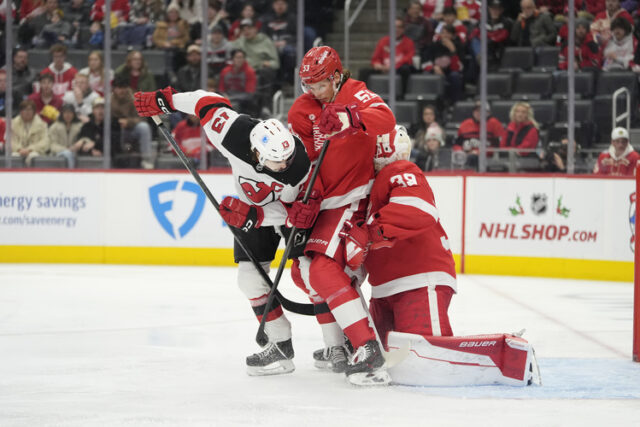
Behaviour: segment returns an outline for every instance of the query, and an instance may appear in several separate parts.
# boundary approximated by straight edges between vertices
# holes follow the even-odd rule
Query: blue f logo
[[[167,192],[173,192],[177,190],[179,181],[174,180],[160,183],[149,188],[149,195],[151,206],[157,220],[164,230],[174,239],[184,237],[194,227],[202,212],[205,201],[205,196],[199,186],[191,182],[183,182],[180,191],[193,193],[196,197],[195,202],[190,214],[183,224],[179,225],[176,229],[167,216],[167,213],[173,210],[174,200],[172,199],[160,203],[160,194]]]

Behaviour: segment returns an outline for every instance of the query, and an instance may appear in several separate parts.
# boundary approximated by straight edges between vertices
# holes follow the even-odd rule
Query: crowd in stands
[[[202,51],[201,0],[112,0],[109,23],[113,51],[122,53],[107,71],[103,56],[105,0],[13,0],[16,36],[12,72],[13,120],[22,133],[14,133],[17,149],[28,164],[36,154],[63,156],[71,168],[80,156],[102,156],[105,81],[112,82],[111,128],[112,164],[116,167],[153,167],[152,142],[156,135],[151,123],[138,117],[130,101],[132,91],[150,91],[170,84],[181,92],[201,88],[201,61],[206,61],[208,88],[227,95],[237,110],[256,116],[269,117],[272,94],[278,89],[291,87],[294,79],[296,35],[295,0],[208,0],[206,34],[209,51]],[[560,90],[568,65],[568,3],[554,0],[488,1],[488,70],[502,82],[508,79],[508,89],[490,93],[490,104],[478,104],[480,58],[480,0],[412,0],[396,22],[396,72],[399,77],[398,100],[411,103],[417,113],[406,118],[397,112],[398,122],[407,126],[414,143],[413,160],[426,171],[442,169],[474,169],[478,167],[480,110],[484,108],[487,115],[488,155],[495,159],[495,171],[507,148],[532,170],[561,171],[566,169],[566,115],[566,90]],[[630,86],[634,122],[638,116],[637,77],[640,73],[640,50],[636,41],[640,31],[640,2],[613,0],[575,0],[575,70],[592,76],[590,93],[577,89],[576,99],[594,103],[588,120],[581,121],[575,135],[580,148],[610,141],[611,117],[600,120],[594,110],[599,94],[594,89],[606,73],[638,73]],[[330,30],[332,10],[342,5],[335,1],[319,2],[305,1],[304,49]],[[175,115],[169,118],[176,138],[193,159],[200,159],[199,133],[194,118]],[[376,91],[371,81],[390,72],[389,36],[384,36],[372,52],[370,67],[360,69],[358,77]],[[431,98],[413,92],[412,85],[417,76],[435,76],[442,84],[442,92]],[[534,73],[548,77],[549,83],[524,92],[514,89]],[[51,64],[38,70],[29,66],[29,56],[48,49]],[[5,117],[6,72],[0,69],[0,116]],[[162,56],[162,72],[147,63],[150,54]],[[70,50],[87,52],[82,62],[68,60]],[[45,127],[47,137],[26,148]],[[579,159],[581,171],[592,170],[593,165]],[[0,118],[0,145],[4,136],[4,120]],[[598,109],[610,109],[611,96]],[[552,61],[541,61],[545,53],[552,52]]]

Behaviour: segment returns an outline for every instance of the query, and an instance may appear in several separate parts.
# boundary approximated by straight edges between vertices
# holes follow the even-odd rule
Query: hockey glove
[[[344,254],[347,266],[354,271],[359,269],[363,263],[368,253],[369,245],[369,238],[367,229],[365,224],[354,225],[353,223],[347,220],[344,224],[343,229],[339,234],[340,237],[344,239]]]
[[[172,95],[177,92],[172,87],[168,86],[166,88],[152,92],[138,92],[134,94],[134,104],[138,114],[142,117],[148,117],[160,114],[169,114],[176,111],[173,105]]]
[[[322,199],[321,199],[319,191],[313,190],[306,204],[299,200],[293,203],[291,207],[288,210],[288,216],[286,222],[287,227],[294,227],[302,229],[308,229],[313,226],[319,213]]]
[[[364,129],[357,104],[353,104],[348,106],[340,104],[328,104],[321,113],[318,124],[320,132],[327,137],[340,137],[352,134]]]
[[[219,209],[220,214],[228,225],[241,229],[245,232],[249,231],[253,228],[259,228],[264,218],[264,212],[262,207],[250,205],[236,198],[228,196],[223,199]]]

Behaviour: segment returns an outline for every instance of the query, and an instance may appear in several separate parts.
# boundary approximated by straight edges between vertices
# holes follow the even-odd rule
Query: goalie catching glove
[[[240,200],[233,197],[227,196],[222,201],[219,208],[219,212],[227,224],[234,227],[242,229],[242,231],[247,232],[254,228],[259,228],[264,218],[264,212],[262,207],[250,205]]]
[[[321,113],[318,124],[320,132],[327,137],[340,137],[352,134],[364,129],[357,104],[353,104],[348,106],[341,104],[328,104]]]
[[[286,227],[295,227],[301,229],[308,229],[313,226],[319,213],[322,199],[321,199],[319,191],[313,189],[306,204],[299,200],[293,203],[291,207],[287,210],[288,214],[286,221]]]
[[[367,225],[363,222],[355,224],[347,220],[344,224],[343,229],[338,235],[344,239],[344,253],[347,266],[354,271],[360,268],[370,250],[374,250],[393,247],[396,241],[384,238],[382,227],[374,222],[373,224]]]
[[[170,86],[163,89],[152,92],[136,92],[134,95],[134,104],[138,114],[142,117],[149,117],[161,114],[169,114],[175,112],[176,110],[173,105],[172,95],[177,92]]]

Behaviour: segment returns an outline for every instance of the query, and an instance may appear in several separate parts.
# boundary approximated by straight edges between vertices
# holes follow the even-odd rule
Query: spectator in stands
[[[119,43],[128,46],[145,47],[149,48],[153,45],[150,41],[155,28],[155,23],[165,19],[165,15],[164,8],[166,3],[162,0],[134,0],[132,3],[129,18],[129,22],[121,27],[118,32]]]
[[[36,112],[48,125],[58,119],[59,111],[63,103],[62,96],[56,95],[53,91],[54,82],[52,74],[42,74],[39,79],[39,91],[32,94],[27,98],[33,101],[36,107]]]
[[[600,49],[598,45],[593,39],[593,35],[589,31],[589,22],[579,18],[576,22],[575,37],[575,58],[574,65],[575,69],[599,69],[602,58]],[[568,70],[568,48],[566,39],[562,45],[559,57],[558,68],[561,70]]]
[[[536,0],[537,7],[540,13],[545,13],[549,14],[552,18],[558,16],[563,17],[565,13],[565,6],[567,2],[564,0]]]
[[[7,107],[6,102],[6,70],[2,69],[0,71],[0,116],[5,117],[7,113],[6,110]],[[12,115],[16,115],[18,112],[18,108],[22,98],[19,93],[14,90],[12,94]]]
[[[102,97],[104,94],[104,81],[105,71],[108,71],[107,75],[110,81],[113,80],[113,69],[105,70],[101,51],[95,50],[90,53],[88,57],[88,66],[80,70],[79,73],[87,75],[89,78],[89,86]]]
[[[279,69],[280,73],[279,80],[293,83],[293,72],[295,67],[296,43],[296,24],[295,15],[289,12],[287,0],[273,0],[272,5],[272,9],[263,16],[262,20],[263,24],[262,29],[272,40],[279,54],[281,65]]]
[[[228,14],[219,1],[215,0],[210,0],[207,13],[208,25],[207,34],[211,34],[212,30],[217,26],[222,28],[225,35],[229,34],[230,23],[228,19]],[[192,38],[196,44],[201,44],[201,32],[196,34],[195,34],[193,27],[191,32]]]
[[[457,40],[455,28],[451,25],[446,25],[441,31],[439,35],[434,42],[421,53],[422,70],[428,72],[446,77],[445,98],[446,102],[452,104],[463,98],[464,86],[462,72],[463,67],[459,55],[462,48]]]
[[[157,22],[152,38],[155,47],[165,50],[167,57],[166,63],[173,72],[183,65],[185,61],[184,49],[189,41],[189,23],[180,17],[178,6],[174,2],[167,8],[166,21]]]
[[[103,47],[104,41],[104,32],[103,27],[101,22],[95,21],[91,23],[89,30],[90,34],[89,40],[87,42],[88,47],[94,49],[99,49]]]
[[[414,138],[414,147],[416,142],[424,140],[425,133],[437,133],[444,134],[444,132],[436,120],[436,108],[432,105],[425,105],[422,110],[422,119],[417,123],[412,124],[408,131],[410,137]]]
[[[423,135],[422,134],[420,139],[416,139],[416,148],[412,152],[412,158],[414,163],[424,171],[432,171],[442,169],[451,169],[451,155],[450,151],[442,149],[445,143],[441,132],[432,132],[430,131]]]
[[[178,123],[172,132],[172,135],[179,146],[186,155],[191,158],[198,162],[200,158],[202,144],[200,123],[198,117],[193,115],[188,115],[186,118]],[[207,143],[205,146],[207,151],[211,151],[211,145]],[[171,146],[168,147],[176,154],[175,153]]]
[[[224,68],[220,75],[219,84],[219,92],[229,99],[234,107],[238,112],[247,114],[253,116],[257,114],[257,105],[254,100],[257,81],[255,72],[247,62],[245,57],[245,53],[240,49],[235,49],[232,53],[232,63]]]
[[[533,150],[537,148],[539,140],[538,125],[534,118],[534,114],[533,110],[529,104],[525,102],[516,102],[510,110],[510,122],[507,127],[506,131],[500,143],[500,148],[506,149],[510,148],[525,149],[529,151],[520,151],[519,154],[523,156],[535,156]]]
[[[567,164],[569,139],[565,137],[559,142],[550,142],[545,149],[544,155],[541,162],[542,171],[556,173],[565,173],[567,170]],[[575,143],[574,152],[574,169],[576,173],[584,172],[588,172],[586,169],[586,163],[582,157],[577,155],[580,149],[579,145]]]
[[[168,12],[169,8],[176,7],[179,13],[180,19],[185,21],[191,26],[195,25],[199,28],[201,22],[202,12],[201,4],[202,4],[201,0],[172,0],[167,9]]]
[[[66,158],[68,167],[72,170],[75,166],[75,154],[80,148],[82,144],[77,142],[79,137],[82,124],[75,114],[75,106],[68,104],[64,104],[61,108],[61,113],[58,119],[48,128],[48,133],[50,144],[50,152],[54,155]]]
[[[634,22],[632,17],[626,10],[621,7],[619,0],[606,0],[605,3],[606,9],[595,15],[595,18],[591,25],[591,30],[594,34],[594,40],[601,46],[605,46],[611,37],[611,25],[614,19],[619,17],[627,20],[633,29]]]
[[[74,145],[77,149],[76,156],[93,156],[95,157],[102,156],[104,150],[103,145],[104,111],[104,99],[101,96],[93,101],[92,112],[89,122],[83,124],[80,132],[78,142]],[[112,119],[110,137],[112,142],[119,141],[119,128],[116,121]]]
[[[208,64],[209,74],[217,77],[230,59],[230,53],[233,48],[231,43],[224,37],[224,31],[221,26],[217,26],[212,29],[210,40],[208,59],[207,58]]]
[[[415,54],[415,47],[413,41],[404,34],[404,23],[402,19],[396,19],[395,24],[396,33],[395,48],[396,57],[395,68],[397,74],[401,76],[402,86],[400,95],[404,95],[410,74],[413,72],[413,57]],[[371,61],[372,68],[361,69],[359,75],[359,80],[367,82],[370,74],[385,74],[389,72],[390,66],[390,39],[388,35],[382,37],[378,42],[374,51]]]
[[[458,19],[468,24],[476,26],[480,19],[480,10],[481,2],[477,0],[455,0],[455,6],[456,10]]]
[[[14,50],[13,55],[12,82],[14,94],[18,97],[20,101],[31,93],[34,81],[36,79],[37,73],[28,66],[28,51],[23,47],[18,47]]]
[[[273,42],[265,33],[259,33],[254,21],[249,19],[245,19],[241,22],[242,36],[233,42],[232,46],[245,52],[247,62],[256,72],[258,79],[258,83],[256,91],[259,108],[263,108],[268,109],[274,88],[274,83],[277,72],[280,67],[279,55]]]
[[[629,134],[626,128],[618,127],[612,130],[611,139],[611,144],[607,151],[601,153],[594,168],[594,173],[601,175],[628,176],[635,176],[635,170],[639,160],[640,156],[634,149],[629,142]]]
[[[90,4],[84,0],[71,0],[62,4],[63,19],[68,22],[76,28],[89,22],[90,10]]]
[[[201,88],[201,50],[199,46],[192,44],[187,49],[187,64],[180,68],[177,73],[177,80],[174,86],[180,92],[190,92]]]
[[[89,82],[89,77],[85,74],[77,73],[73,82],[73,88],[65,93],[62,99],[63,103],[66,104],[72,105],[76,114],[82,123],[89,121],[89,116],[92,112],[93,101],[101,96],[91,88]]]
[[[111,110],[112,118],[117,121],[120,127],[120,141],[113,141],[112,146],[114,148],[113,153],[124,159],[122,163],[115,162],[115,167],[127,167],[136,166],[136,163],[131,160],[129,153],[137,158],[137,152],[142,155],[141,166],[145,169],[153,169],[151,150],[151,129],[149,123],[144,119],[139,116],[135,108],[133,94],[126,79],[121,76],[114,79],[113,90],[113,96],[111,102]]]
[[[637,41],[631,32],[633,28],[626,19],[621,17],[617,17],[612,22],[610,27],[612,35],[605,47],[602,54],[603,58],[602,71],[622,70],[626,70],[630,69],[636,72],[640,72],[640,66],[634,62],[634,58],[637,46]]]
[[[554,44],[556,36],[556,29],[549,14],[545,13],[541,13],[537,10],[534,0],[521,0],[521,12],[512,27],[511,34],[511,39],[514,44],[518,46],[527,46],[536,47]]]
[[[149,70],[145,61],[140,51],[132,50],[134,51],[129,52],[126,58],[125,63],[121,65],[116,69],[114,78],[119,76],[123,76],[128,79],[129,85],[133,91],[152,91],[157,89],[155,79],[153,75]]]
[[[448,5],[452,4],[446,0],[420,0],[423,10],[423,15],[428,19],[432,20],[433,22],[440,21],[443,16],[443,12],[445,5]]]
[[[513,25],[513,21],[503,14],[504,8],[499,0],[491,0],[488,5],[489,15],[487,21],[487,36],[488,40],[487,51],[487,64],[489,71],[494,71],[498,69],[500,65],[505,47],[509,44],[510,32]],[[479,29],[475,29],[472,33],[470,44],[472,50],[475,58],[480,62],[480,52],[481,46]]]
[[[468,35],[467,28],[461,21],[457,19],[457,10],[453,7],[450,6],[443,9],[442,20],[441,19],[435,29],[434,41],[436,41],[442,30],[445,26],[450,25],[454,27],[454,33],[459,42],[462,47],[466,47],[468,39]]]
[[[62,19],[63,13],[61,9],[56,9],[51,17],[50,22],[45,25],[41,31],[35,43],[37,47],[41,47],[48,48],[54,44],[59,43],[66,45],[70,45],[73,27],[70,23]]]
[[[230,28],[228,32],[228,40],[232,41],[236,39],[241,36],[241,29],[240,24],[243,19],[251,19],[256,23],[256,27],[260,30],[263,23],[257,20],[256,12],[254,6],[250,3],[246,3],[243,7],[239,18],[233,21]]]
[[[460,124],[455,144],[453,148],[454,151],[464,151],[466,154],[466,167],[478,168],[478,158],[480,150],[480,123],[482,102],[476,101],[475,107],[472,113],[472,117],[466,119]],[[491,115],[490,105],[486,103],[485,108],[487,120],[486,122],[487,132],[487,153],[491,155],[491,147],[497,148],[500,144],[500,140],[504,135],[504,128],[501,122],[496,118]]]
[[[66,61],[67,47],[61,44],[55,44],[50,48],[50,52],[52,59],[52,63],[39,74],[51,74],[54,78],[54,85],[53,90],[56,95],[64,95],[65,92],[71,89],[71,84],[78,70],[72,65]]]
[[[20,113],[12,120],[11,125],[12,137],[11,141],[13,157],[20,157],[24,159],[27,166],[31,166],[33,158],[46,154],[49,150],[49,141],[47,131],[47,125],[36,113],[36,108],[35,103],[28,99],[21,102],[19,107]]]
[[[411,0],[404,18],[405,35],[414,42],[415,49],[419,52],[431,43],[433,38],[434,30],[430,20],[423,15],[422,6],[419,0]]]
[[[111,11],[112,15],[111,22],[111,27],[113,28],[117,26],[126,24],[129,20],[130,5],[128,0],[111,0]],[[90,16],[91,21],[96,22],[104,22],[104,17],[106,9],[105,4],[105,0],[96,0],[91,9]]]
[[[28,15],[21,15],[21,19],[17,34],[20,44],[31,46],[35,37],[39,35],[47,24],[51,23],[53,15],[59,7],[58,0],[45,0],[35,7],[31,11]],[[29,7],[33,7],[32,3]]]

